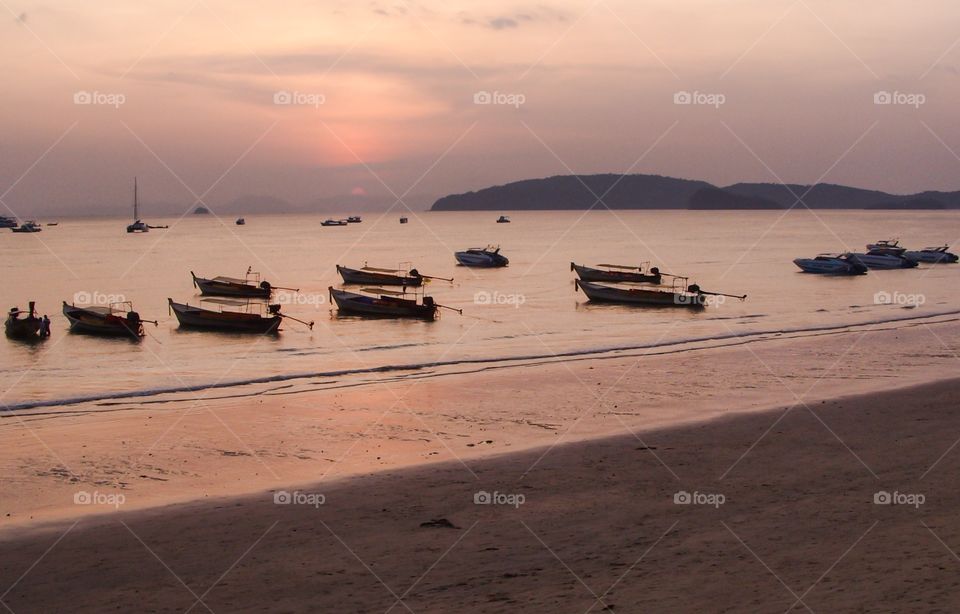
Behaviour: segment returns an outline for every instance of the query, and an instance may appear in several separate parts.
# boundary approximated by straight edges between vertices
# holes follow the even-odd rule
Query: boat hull
[[[144,335],[142,322],[133,320],[129,316],[123,317],[109,313],[75,306],[63,302],[63,313],[70,323],[70,331],[76,333],[104,336],[133,337],[138,338]]]
[[[8,338],[25,341],[35,341],[44,338],[40,333],[42,324],[42,319],[35,316],[30,316],[23,318],[13,318],[8,316],[5,322],[5,334]]]
[[[433,305],[416,304],[415,300],[384,297],[369,296],[336,289],[330,287],[329,292],[339,311],[344,314],[386,318],[410,318],[431,320],[435,318],[437,308]]]
[[[505,257],[497,253],[491,252],[464,251],[462,252],[455,252],[455,257],[459,264],[469,267],[486,268],[506,267],[510,261]]]
[[[239,297],[248,298],[260,298],[267,299],[271,296],[272,288],[268,285],[264,287],[253,285],[227,282],[197,277],[196,275],[191,272],[195,286],[199,289],[202,295],[211,296]]]
[[[226,311],[221,312],[174,302],[168,298],[168,303],[181,327],[209,330],[245,333],[270,334],[278,331],[282,320],[281,316],[263,317],[257,314],[252,314]]]
[[[700,309],[704,307],[706,300],[705,295],[671,291],[636,288],[619,288],[578,280],[574,284],[592,301],[625,304],[678,307]]]
[[[919,266],[917,262],[901,256],[889,254],[859,254],[852,254],[860,261],[869,268],[874,269],[894,269],[911,268]]]
[[[808,258],[798,258],[793,261],[803,272],[807,273],[831,275],[859,275],[868,273],[866,265],[856,266],[851,263],[837,259],[831,260],[823,260]]]
[[[622,282],[643,283],[660,284],[662,280],[661,275],[651,274],[646,274],[634,272],[598,269],[576,264],[571,262],[571,267],[577,274],[581,280],[591,282]]]
[[[398,286],[410,286],[414,287],[421,286],[424,280],[420,277],[394,275],[386,273],[380,273],[353,269],[337,265],[337,270],[343,279],[345,284],[360,284]]]
[[[914,261],[926,263],[956,263],[960,258],[955,254],[949,252],[945,252],[929,250],[922,250],[918,251],[908,251],[904,253],[904,257]]]

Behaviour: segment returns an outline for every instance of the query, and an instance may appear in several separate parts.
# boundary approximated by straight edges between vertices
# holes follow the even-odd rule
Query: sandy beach
[[[959,383],[947,378],[960,326],[948,322],[911,329],[881,327],[813,338],[768,341],[657,357],[657,370],[645,369],[644,357],[591,359],[265,398],[206,401],[199,407],[102,412],[82,408],[64,416],[38,415],[4,420],[4,473],[30,476],[4,485],[3,602],[14,612],[120,610],[416,611],[603,611],[955,611],[960,524],[953,513],[960,497],[951,483],[960,462],[954,448],[960,435]],[[894,339],[908,356],[939,356],[944,369],[892,368],[878,353]],[[676,377],[676,396],[645,396],[644,377]],[[38,441],[44,442],[51,458],[29,461]],[[232,430],[238,444],[223,444]],[[78,491],[91,499],[74,504]]]

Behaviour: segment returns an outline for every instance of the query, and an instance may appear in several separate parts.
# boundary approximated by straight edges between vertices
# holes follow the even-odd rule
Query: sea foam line
[[[865,327],[884,324],[905,323],[942,317],[960,315],[960,310],[951,310],[918,316],[910,316],[831,325],[773,329],[749,332],[687,338],[644,344],[607,346],[560,352],[452,360],[323,371],[281,374],[263,377],[189,385],[92,394],[82,396],[11,403],[0,406],[0,413],[37,408],[66,406],[108,400],[131,399],[271,383],[305,379],[332,378],[347,376],[405,371],[420,371],[431,368],[467,365],[506,363],[580,357],[618,352],[655,349],[733,339],[754,340],[772,335],[786,335],[802,333],[818,333]]]

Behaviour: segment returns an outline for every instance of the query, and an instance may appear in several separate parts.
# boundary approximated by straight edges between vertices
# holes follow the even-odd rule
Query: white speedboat
[[[879,250],[872,250],[864,254],[859,253],[851,254],[855,257],[869,268],[874,269],[891,269],[912,268],[918,266],[918,262],[907,258],[901,255],[888,253],[883,249]]]
[[[455,257],[461,265],[471,267],[504,267],[509,264],[509,260],[504,256],[499,253],[500,248],[489,246],[485,248],[471,248],[465,251],[455,252]]]
[[[921,250],[907,251],[903,254],[905,258],[919,262],[932,263],[956,263],[960,258],[959,256],[948,251],[949,246],[947,245],[936,247],[926,247]]]
[[[836,275],[860,275],[868,273],[868,267],[855,256],[849,253],[842,254],[821,254],[813,258],[798,258],[793,261],[803,272],[810,273]]]

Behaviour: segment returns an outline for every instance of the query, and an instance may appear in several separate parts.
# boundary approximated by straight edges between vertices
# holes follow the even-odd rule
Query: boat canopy
[[[397,269],[381,268],[368,266],[364,265],[361,270],[375,272],[390,273],[394,274],[401,270]]]
[[[234,299],[226,298],[212,298],[201,298],[201,302],[217,304],[221,305],[234,306],[240,307],[241,306],[245,306],[249,304],[249,301],[243,300]]]
[[[369,288],[361,288],[360,290],[367,293],[374,294],[380,294],[394,296],[403,296],[409,293],[406,292],[393,290],[389,290],[384,288],[378,288],[373,287]]]
[[[598,264],[597,266],[603,267],[620,269],[629,270],[643,270],[650,262],[644,262],[639,266],[624,265],[612,264]]]
[[[213,278],[213,281],[246,285],[250,283],[249,280],[230,277],[224,276],[218,276]]]

